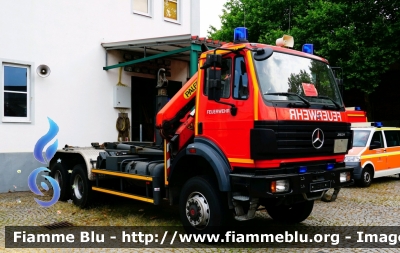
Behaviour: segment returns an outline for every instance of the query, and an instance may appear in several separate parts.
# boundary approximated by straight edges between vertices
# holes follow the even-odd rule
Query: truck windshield
[[[368,142],[369,136],[371,131],[367,130],[354,130],[353,137],[353,147],[365,147],[367,144],[367,140]]]
[[[265,99],[270,100],[285,100],[289,102],[302,100],[297,96],[287,94],[294,93],[304,98],[311,103],[316,103],[334,107],[338,109],[343,106],[339,90],[332,72],[329,66],[325,63],[320,61],[293,55],[277,52],[276,52],[269,58],[262,61],[254,61],[258,80],[260,87]]]

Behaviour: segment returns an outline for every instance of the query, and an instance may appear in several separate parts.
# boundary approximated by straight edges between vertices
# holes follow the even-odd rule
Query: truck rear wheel
[[[299,223],[305,220],[311,213],[313,209],[314,202],[313,200],[311,201],[306,201],[289,205],[271,206],[266,207],[268,213],[271,217],[273,219],[280,222],[293,223]]]
[[[372,178],[373,176],[372,171],[370,167],[366,167],[364,168],[363,168],[360,179],[356,181],[357,185],[361,187],[368,187],[370,186],[372,182]]]
[[[224,223],[227,212],[224,213],[225,209],[223,205],[221,194],[213,181],[205,177],[195,177],[190,179],[185,184],[182,189],[180,197],[179,208],[181,220],[186,232],[195,234],[218,233],[220,228]]]
[[[79,164],[74,166],[71,177],[71,193],[72,199],[74,204],[82,208],[86,207],[89,203],[92,194],[91,185],[91,184],[87,176],[87,173],[85,169],[83,164]]]
[[[69,199],[70,197],[70,193],[69,189],[70,185],[70,177],[68,173],[68,169],[67,166],[61,163],[55,163],[52,167],[51,169],[50,176],[54,178],[58,183],[60,187],[60,196],[59,200],[64,201]]]

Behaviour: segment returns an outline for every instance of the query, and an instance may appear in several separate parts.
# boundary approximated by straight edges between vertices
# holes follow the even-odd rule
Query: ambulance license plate
[[[323,181],[321,182],[311,183],[310,186],[310,192],[322,191],[325,190],[330,189],[331,183],[330,181]]]

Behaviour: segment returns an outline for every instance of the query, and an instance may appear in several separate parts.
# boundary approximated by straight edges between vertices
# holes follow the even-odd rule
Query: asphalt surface
[[[175,245],[170,248],[82,248],[31,248],[20,249],[12,248],[5,248],[5,226],[41,226],[58,222],[68,222],[74,225],[96,226],[107,224],[122,226],[117,222],[126,220],[120,217],[104,214],[104,207],[87,210],[79,209],[68,202],[57,202],[54,206],[47,208],[40,207],[34,200],[36,196],[30,192],[20,192],[16,191],[0,194],[0,252],[128,252],[400,252],[399,248],[400,242],[396,244],[395,248],[364,248],[362,243],[358,243],[356,248],[343,248],[339,245],[326,248],[307,248],[307,244],[301,248],[268,248],[268,243],[260,248],[253,248],[250,244],[249,248],[226,248],[216,247],[212,245],[194,244]],[[338,198],[333,202],[316,201],[311,215],[299,225],[301,229],[305,229],[311,232],[322,226],[332,226],[340,229],[342,233],[354,233],[353,226],[368,226],[391,227],[399,236],[400,214],[400,180],[397,176],[375,179],[370,188],[360,188],[353,186],[341,189]],[[160,215],[160,208],[149,204],[142,204],[139,208],[137,202],[132,202],[132,215],[139,215],[144,206],[150,215],[141,215],[141,223],[135,223],[127,217],[125,226],[143,225],[151,221],[153,225],[158,221],[171,220],[161,225],[179,224],[179,217],[173,208]],[[258,211],[256,219],[248,222],[252,226],[272,226],[276,224],[265,211]],[[121,205],[117,202],[113,202],[106,207],[117,211],[126,207]],[[90,217],[101,217],[94,219]],[[159,216],[154,220],[154,216]],[[381,246],[386,244],[378,244]]]

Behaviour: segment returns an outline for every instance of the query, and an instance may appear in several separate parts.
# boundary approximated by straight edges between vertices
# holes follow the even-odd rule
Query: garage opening
[[[142,135],[142,141],[154,142],[155,136],[155,124],[156,108],[156,104],[157,88],[156,90],[157,80],[155,79],[132,76],[131,81],[131,119],[132,141],[140,141],[140,132]],[[169,99],[173,97],[182,86],[182,82],[168,80],[167,94]]]

